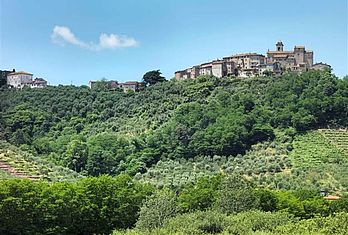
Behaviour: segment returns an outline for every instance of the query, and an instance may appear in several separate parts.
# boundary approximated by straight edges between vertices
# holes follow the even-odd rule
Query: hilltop
[[[0,93],[1,128],[2,138],[36,156],[59,165],[66,166],[84,175],[117,174],[124,172],[132,175],[150,173],[151,168],[166,161],[191,162],[201,159],[225,159],[230,162],[248,162],[241,167],[228,168],[231,173],[256,174],[259,180],[263,181],[262,174],[269,172],[288,172],[294,162],[291,156],[294,141],[307,131],[330,127],[347,127],[348,84],[346,80],[340,80],[328,71],[309,71],[299,75],[290,73],[277,77],[266,77],[244,78],[231,77],[221,78],[202,76],[193,80],[160,82],[138,93],[124,93],[120,91],[94,90],[84,86],[80,87],[68,86],[48,87],[40,90],[24,89],[20,91],[6,90]],[[259,156],[269,156],[269,161],[253,157],[255,150]],[[347,187],[337,184],[329,189],[340,189]],[[275,177],[266,180],[273,186]],[[253,168],[258,160],[260,169]],[[289,186],[279,185],[271,187],[285,188]],[[271,160],[276,162],[275,166],[270,165]],[[317,187],[327,187],[323,183]]]

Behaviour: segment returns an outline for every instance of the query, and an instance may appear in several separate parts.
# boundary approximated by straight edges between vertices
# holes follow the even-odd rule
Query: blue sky
[[[132,80],[140,80],[146,71],[160,69],[167,79],[172,78],[175,71],[197,64],[236,53],[251,52],[266,53],[267,49],[273,49],[276,40],[282,40],[285,45],[285,49],[292,50],[295,45],[304,45],[310,50],[314,50],[314,61],[328,63],[333,66],[334,73],[340,77],[348,74],[348,11],[347,0],[293,0],[289,1],[257,0],[232,1],[224,0],[203,0],[199,1],[179,0],[172,1],[158,0],[129,0],[125,1],[109,0],[83,0],[0,0],[0,69],[11,69],[22,70],[34,73],[34,76],[46,78],[50,84],[74,84],[79,85],[88,84],[88,80],[95,80],[103,78],[121,81]]]

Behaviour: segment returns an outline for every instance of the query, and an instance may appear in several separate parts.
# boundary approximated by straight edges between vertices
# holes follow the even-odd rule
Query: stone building
[[[220,60],[216,60],[191,67],[191,68],[186,69],[175,72],[175,77],[177,80],[192,79],[197,77],[200,75],[212,75],[219,78],[227,76],[251,77],[260,76],[267,74],[280,75],[285,71],[302,72],[311,69],[320,69],[327,68],[328,65],[320,63],[313,66],[313,51],[306,50],[304,46],[295,46],[293,51],[284,51],[284,45],[280,40],[276,45],[275,51],[268,50],[267,57],[261,54],[255,53],[245,53],[224,57]]]
[[[330,70],[331,72],[331,66],[327,64],[320,62],[321,63],[317,63],[312,66],[312,69],[315,70],[322,70],[320,71]]]
[[[35,78],[31,85],[31,88],[42,88],[47,87],[47,81],[45,79],[41,78]]]
[[[7,84],[9,87],[16,88],[20,88],[20,89],[26,86],[30,87],[32,83],[33,74],[27,72],[21,71],[19,72],[15,72],[7,74]]]
[[[244,54],[239,54],[227,57],[224,57],[223,60],[227,62],[232,62],[228,75],[236,75],[242,77],[247,77],[260,75],[261,68],[266,66],[265,65],[266,61],[265,56],[260,54],[254,53],[242,53]]]
[[[119,87],[123,89],[124,92],[132,91],[135,92],[143,90],[145,86],[145,83],[141,82],[133,81],[126,81],[128,82],[121,83],[120,82]]]
[[[7,74],[7,83],[8,87],[13,88],[21,89],[25,87],[36,88],[42,88],[47,87],[47,82],[45,79],[41,78],[35,78],[33,81],[33,74],[26,72],[21,71],[19,72],[14,72]]]
[[[281,67],[285,70],[298,72],[302,72],[310,69],[313,65],[313,51],[307,50],[306,50],[304,46],[295,46],[293,51],[284,51],[284,46],[283,44],[280,40],[276,45],[276,49],[277,50],[273,51],[268,50],[267,55],[267,63],[270,64],[276,62],[280,63]]]
[[[89,88],[92,89],[98,88],[98,86],[102,86],[110,90],[113,90],[117,88],[121,89],[125,92],[132,91],[136,92],[142,90],[145,86],[146,85],[142,82],[132,81],[128,81],[123,83],[119,83],[116,81],[110,80],[112,81],[89,81]]]

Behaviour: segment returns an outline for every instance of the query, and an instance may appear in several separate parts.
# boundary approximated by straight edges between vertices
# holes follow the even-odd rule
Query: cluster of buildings
[[[280,41],[276,43],[276,47],[274,51],[267,50],[267,56],[256,53],[246,53],[229,56],[206,63],[198,65],[179,71],[175,72],[175,78],[179,80],[191,78],[195,78],[201,75],[210,75],[221,78],[227,76],[250,77],[260,76],[273,74],[274,75],[280,75],[286,71],[302,72],[311,69],[323,70],[327,69],[331,69],[331,66],[323,63],[319,63],[313,64],[313,51],[308,50],[303,46],[295,46],[293,51],[284,51],[284,44]]]
[[[21,89],[25,87],[36,88],[43,88],[47,86],[47,82],[45,79],[41,78],[37,78],[33,79],[33,74],[26,72],[23,71],[17,72],[15,70],[9,71],[3,70],[5,71],[0,71],[1,76],[1,80],[2,80],[5,86],[5,84],[10,88],[14,88]]]
[[[89,81],[89,87],[90,89],[94,89],[101,85],[111,90],[120,89],[121,89],[125,92],[131,91],[135,92],[143,90],[145,87],[145,83],[141,82],[133,81],[129,81],[122,83],[118,83],[117,81],[111,80],[109,81]]]

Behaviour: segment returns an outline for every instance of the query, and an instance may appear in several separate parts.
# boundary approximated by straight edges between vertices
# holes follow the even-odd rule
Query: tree
[[[163,82],[166,81],[164,77],[161,76],[161,74],[160,70],[152,70],[154,71],[150,71],[144,74],[143,79],[143,80],[146,84],[147,85],[153,85],[159,82]]]
[[[162,191],[149,197],[141,208],[140,212],[139,219],[136,224],[137,229],[144,230],[144,231],[158,228],[162,226],[166,219],[170,218],[174,216],[178,213],[178,207],[176,203],[176,199],[175,194],[170,191]]]
[[[223,213],[228,214],[232,214],[257,208],[259,204],[259,201],[254,191],[250,182],[249,182],[241,176],[237,175],[232,175],[225,179],[222,183],[221,188],[218,192],[218,196],[216,201],[214,205],[215,209]]]
[[[65,157],[67,162],[67,165],[72,169],[78,172],[82,171],[84,169],[87,162],[88,154],[88,149],[87,145],[84,141],[75,139],[70,142],[65,153]]]

